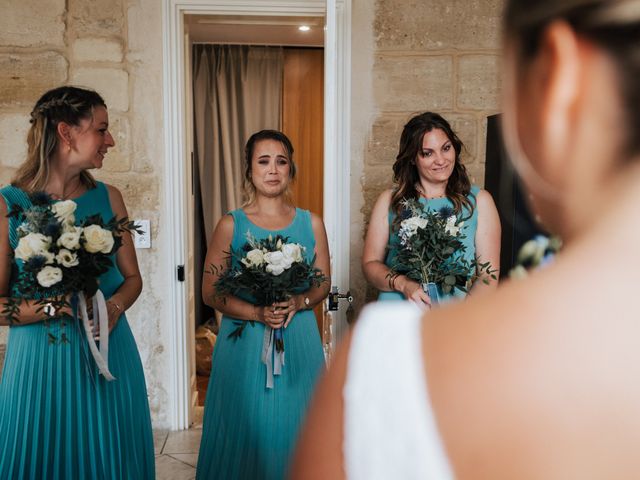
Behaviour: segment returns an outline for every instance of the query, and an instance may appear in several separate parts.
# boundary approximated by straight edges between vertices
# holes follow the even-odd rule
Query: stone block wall
[[[498,112],[500,89],[499,70],[502,0],[374,0],[354,0],[354,56],[367,55],[370,63],[351,73],[359,87],[353,96],[361,110],[353,114],[367,124],[363,137],[354,138],[353,161],[358,167],[351,170],[358,175],[359,187],[355,192],[362,192],[362,196],[352,201],[352,222],[360,225],[359,237],[353,231],[352,242],[351,288],[358,292],[367,288],[360,267],[363,237],[371,210],[379,194],[392,185],[392,170],[403,126],[414,114],[430,110],[442,114],[452,125],[466,147],[463,157],[473,183],[483,186],[486,130],[486,117]],[[369,287],[366,299],[372,299],[376,293]],[[360,85],[371,85],[364,92]]]
[[[165,427],[168,401],[166,389],[168,368],[166,330],[171,320],[162,315],[166,275],[161,270],[161,198],[160,186],[163,180],[162,85],[162,29],[161,2],[154,0],[111,0],[104,2],[92,0],[24,0],[8,2],[0,19],[0,185],[7,184],[25,157],[29,113],[37,98],[48,89],[64,84],[71,84],[96,89],[106,100],[110,118],[110,129],[116,143],[105,159],[103,170],[94,173],[98,179],[117,186],[122,192],[131,218],[151,219],[153,249],[138,251],[138,257],[145,284],[142,295],[127,315],[138,344],[145,369],[153,418],[156,425]],[[0,344],[6,343],[6,328],[0,330]]]

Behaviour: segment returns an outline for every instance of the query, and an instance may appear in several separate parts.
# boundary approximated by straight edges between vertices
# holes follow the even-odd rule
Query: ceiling
[[[324,43],[324,17],[289,17],[267,16],[249,16],[239,15],[235,16],[207,15],[186,15],[185,20],[192,42],[197,43],[272,45],[310,47],[322,47]],[[310,31],[304,32],[300,31],[298,26],[306,25],[310,27]]]

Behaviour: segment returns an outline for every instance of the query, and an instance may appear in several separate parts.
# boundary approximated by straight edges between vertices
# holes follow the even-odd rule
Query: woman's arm
[[[362,261],[362,269],[366,279],[376,288],[381,291],[397,291],[401,293],[408,299],[420,304],[431,304],[428,295],[422,289],[418,283],[403,275],[399,275],[393,278],[389,276],[390,270],[384,262],[387,247],[389,240],[389,227],[388,216],[392,194],[392,190],[387,190],[380,195],[373,209],[365,240]]]
[[[107,301],[107,308],[110,330],[112,330],[120,316],[133,304],[140,294],[142,290],[142,278],[139,270],[136,253],[133,241],[132,234],[128,232],[124,232],[122,236],[122,246],[116,251],[116,262],[119,269],[125,280],[118,289]],[[119,219],[128,218],[127,210],[122,195],[118,189],[110,185],[106,185],[109,193],[109,198],[114,215]]]
[[[475,239],[476,259],[481,263],[490,262],[492,270],[496,270],[495,275],[499,276],[500,262],[501,230],[499,215],[492,197],[486,190],[481,190],[477,196],[478,221]],[[491,279],[489,275],[484,274],[475,281],[472,287],[473,294],[487,290],[491,290],[497,287],[497,280]],[[485,284],[483,280],[489,281],[489,285]]]
[[[216,294],[215,283],[228,267],[228,254],[233,236],[234,226],[233,216],[225,215],[220,220],[215,229],[207,251],[202,282],[202,294],[204,303],[227,316],[242,320],[262,322],[274,328],[278,328],[283,326],[287,316],[282,310],[271,307],[260,307],[232,295],[221,297]]]
[[[345,383],[351,334],[348,334],[339,347],[329,369],[325,373],[319,383],[311,403],[297,446],[293,460],[290,476],[291,480],[323,480],[327,479],[338,480],[346,478],[343,456],[344,422],[344,406],[342,393]]]
[[[8,210],[4,199],[0,194],[0,326],[6,326],[11,324],[6,316],[2,314],[9,302],[8,298],[10,282],[12,257],[13,254],[9,239],[9,221],[7,217]],[[23,325],[35,323],[45,320],[48,316],[42,311],[43,305],[27,300],[22,300],[19,305],[19,311],[14,325]],[[64,309],[60,313],[65,313],[70,314],[70,309]]]

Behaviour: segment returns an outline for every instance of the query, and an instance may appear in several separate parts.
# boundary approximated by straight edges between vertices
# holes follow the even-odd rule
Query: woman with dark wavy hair
[[[368,281],[380,291],[379,300],[396,300],[409,299],[421,306],[428,306],[432,301],[418,283],[404,275],[391,276],[390,270],[401,244],[398,235],[399,225],[403,212],[403,200],[408,199],[417,199],[426,210],[438,211],[444,208],[452,210],[463,223],[462,231],[465,236],[462,243],[467,247],[462,257],[469,262],[479,259],[483,262],[490,262],[494,270],[499,268],[500,246],[500,222],[494,203],[489,193],[471,184],[461,157],[463,144],[446,120],[437,113],[427,112],[414,116],[404,127],[400,141],[399,151],[393,166],[395,187],[381,194],[373,209],[366,238],[362,262],[363,271]],[[484,288],[490,288],[481,281],[475,281],[473,291]],[[456,289],[450,297],[464,297],[464,292]]]

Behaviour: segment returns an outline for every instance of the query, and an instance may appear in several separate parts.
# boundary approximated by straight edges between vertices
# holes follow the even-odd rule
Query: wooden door
[[[324,51],[320,48],[285,48],[284,55],[282,129],[292,142],[294,149],[294,160],[297,166],[297,178],[292,187],[293,204],[323,217],[323,149],[324,133],[323,129],[324,119]],[[323,302],[315,308],[317,323],[322,337]]]

